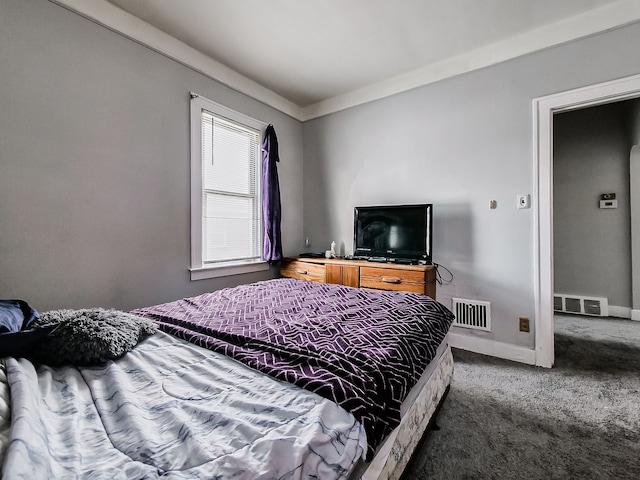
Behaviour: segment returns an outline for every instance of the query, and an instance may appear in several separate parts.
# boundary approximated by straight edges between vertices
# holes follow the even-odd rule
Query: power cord
[[[438,264],[434,262],[433,265],[435,267],[436,271],[435,278],[436,276],[436,282],[441,285],[446,285],[452,282],[454,277],[451,271],[447,268],[440,264]],[[441,275],[440,269],[444,269],[448,275],[449,278],[443,278],[442,273]]]

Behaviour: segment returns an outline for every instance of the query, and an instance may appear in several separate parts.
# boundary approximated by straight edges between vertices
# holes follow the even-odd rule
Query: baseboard
[[[640,321],[640,310],[630,308],[630,307],[613,306],[609,305],[609,316],[619,318],[630,319],[636,321]]]
[[[449,343],[452,347],[477,353],[531,365],[536,365],[536,354],[535,350],[523,347],[478,337],[455,333],[450,331],[448,335]],[[627,307],[613,306],[609,305],[609,316],[613,317],[630,319],[636,321],[640,321],[640,310],[634,310]]]
[[[611,305],[609,307],[609,312],[608,312],[610,317],[624,318],[628,319],[632,318],[632,309],[628,307],[615,306]]]
[[[449,332],[449,343],[451,347],[504,359],[514,361],[531,365],[535,365],[535,350],[527,348],[487,339]]]

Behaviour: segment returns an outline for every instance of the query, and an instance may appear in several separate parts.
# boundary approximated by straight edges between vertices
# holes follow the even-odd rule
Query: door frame
[[[536,324],[535,333],[535,365],[550,368],[554,363],[553,275],[553,115],[557,113],[624,100],[640,97],[640,74],[537,98],[533,100],[534,150],[534,217],[534,267],[535,311]]]

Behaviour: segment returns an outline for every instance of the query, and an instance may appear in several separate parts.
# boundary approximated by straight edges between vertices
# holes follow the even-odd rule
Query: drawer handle
[[[387,277],[384,276],[380,278],[383,283],[397,284],[400,284],[401,282],[401,278],[397,277]]]
[[[302,275],[306,275],[308,272],[306,270],[302,270],[298,269],[297,268],[296,273]]]

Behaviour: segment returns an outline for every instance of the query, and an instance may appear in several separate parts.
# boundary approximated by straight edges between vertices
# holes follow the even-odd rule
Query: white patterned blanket
[[[12,398],[12,429],[2,473],[4,479],[84,478],[99,479],[148,479],[160,477],[170,479],[277,479],[344,478],[366,449],[366,438],[362,425],[343,409],[315,394],[256,372],[230,359],[158,332],[119,360],[109,362],[103,367],[61,368],[37,367],[25,359],[6,358],[7,376]]]

